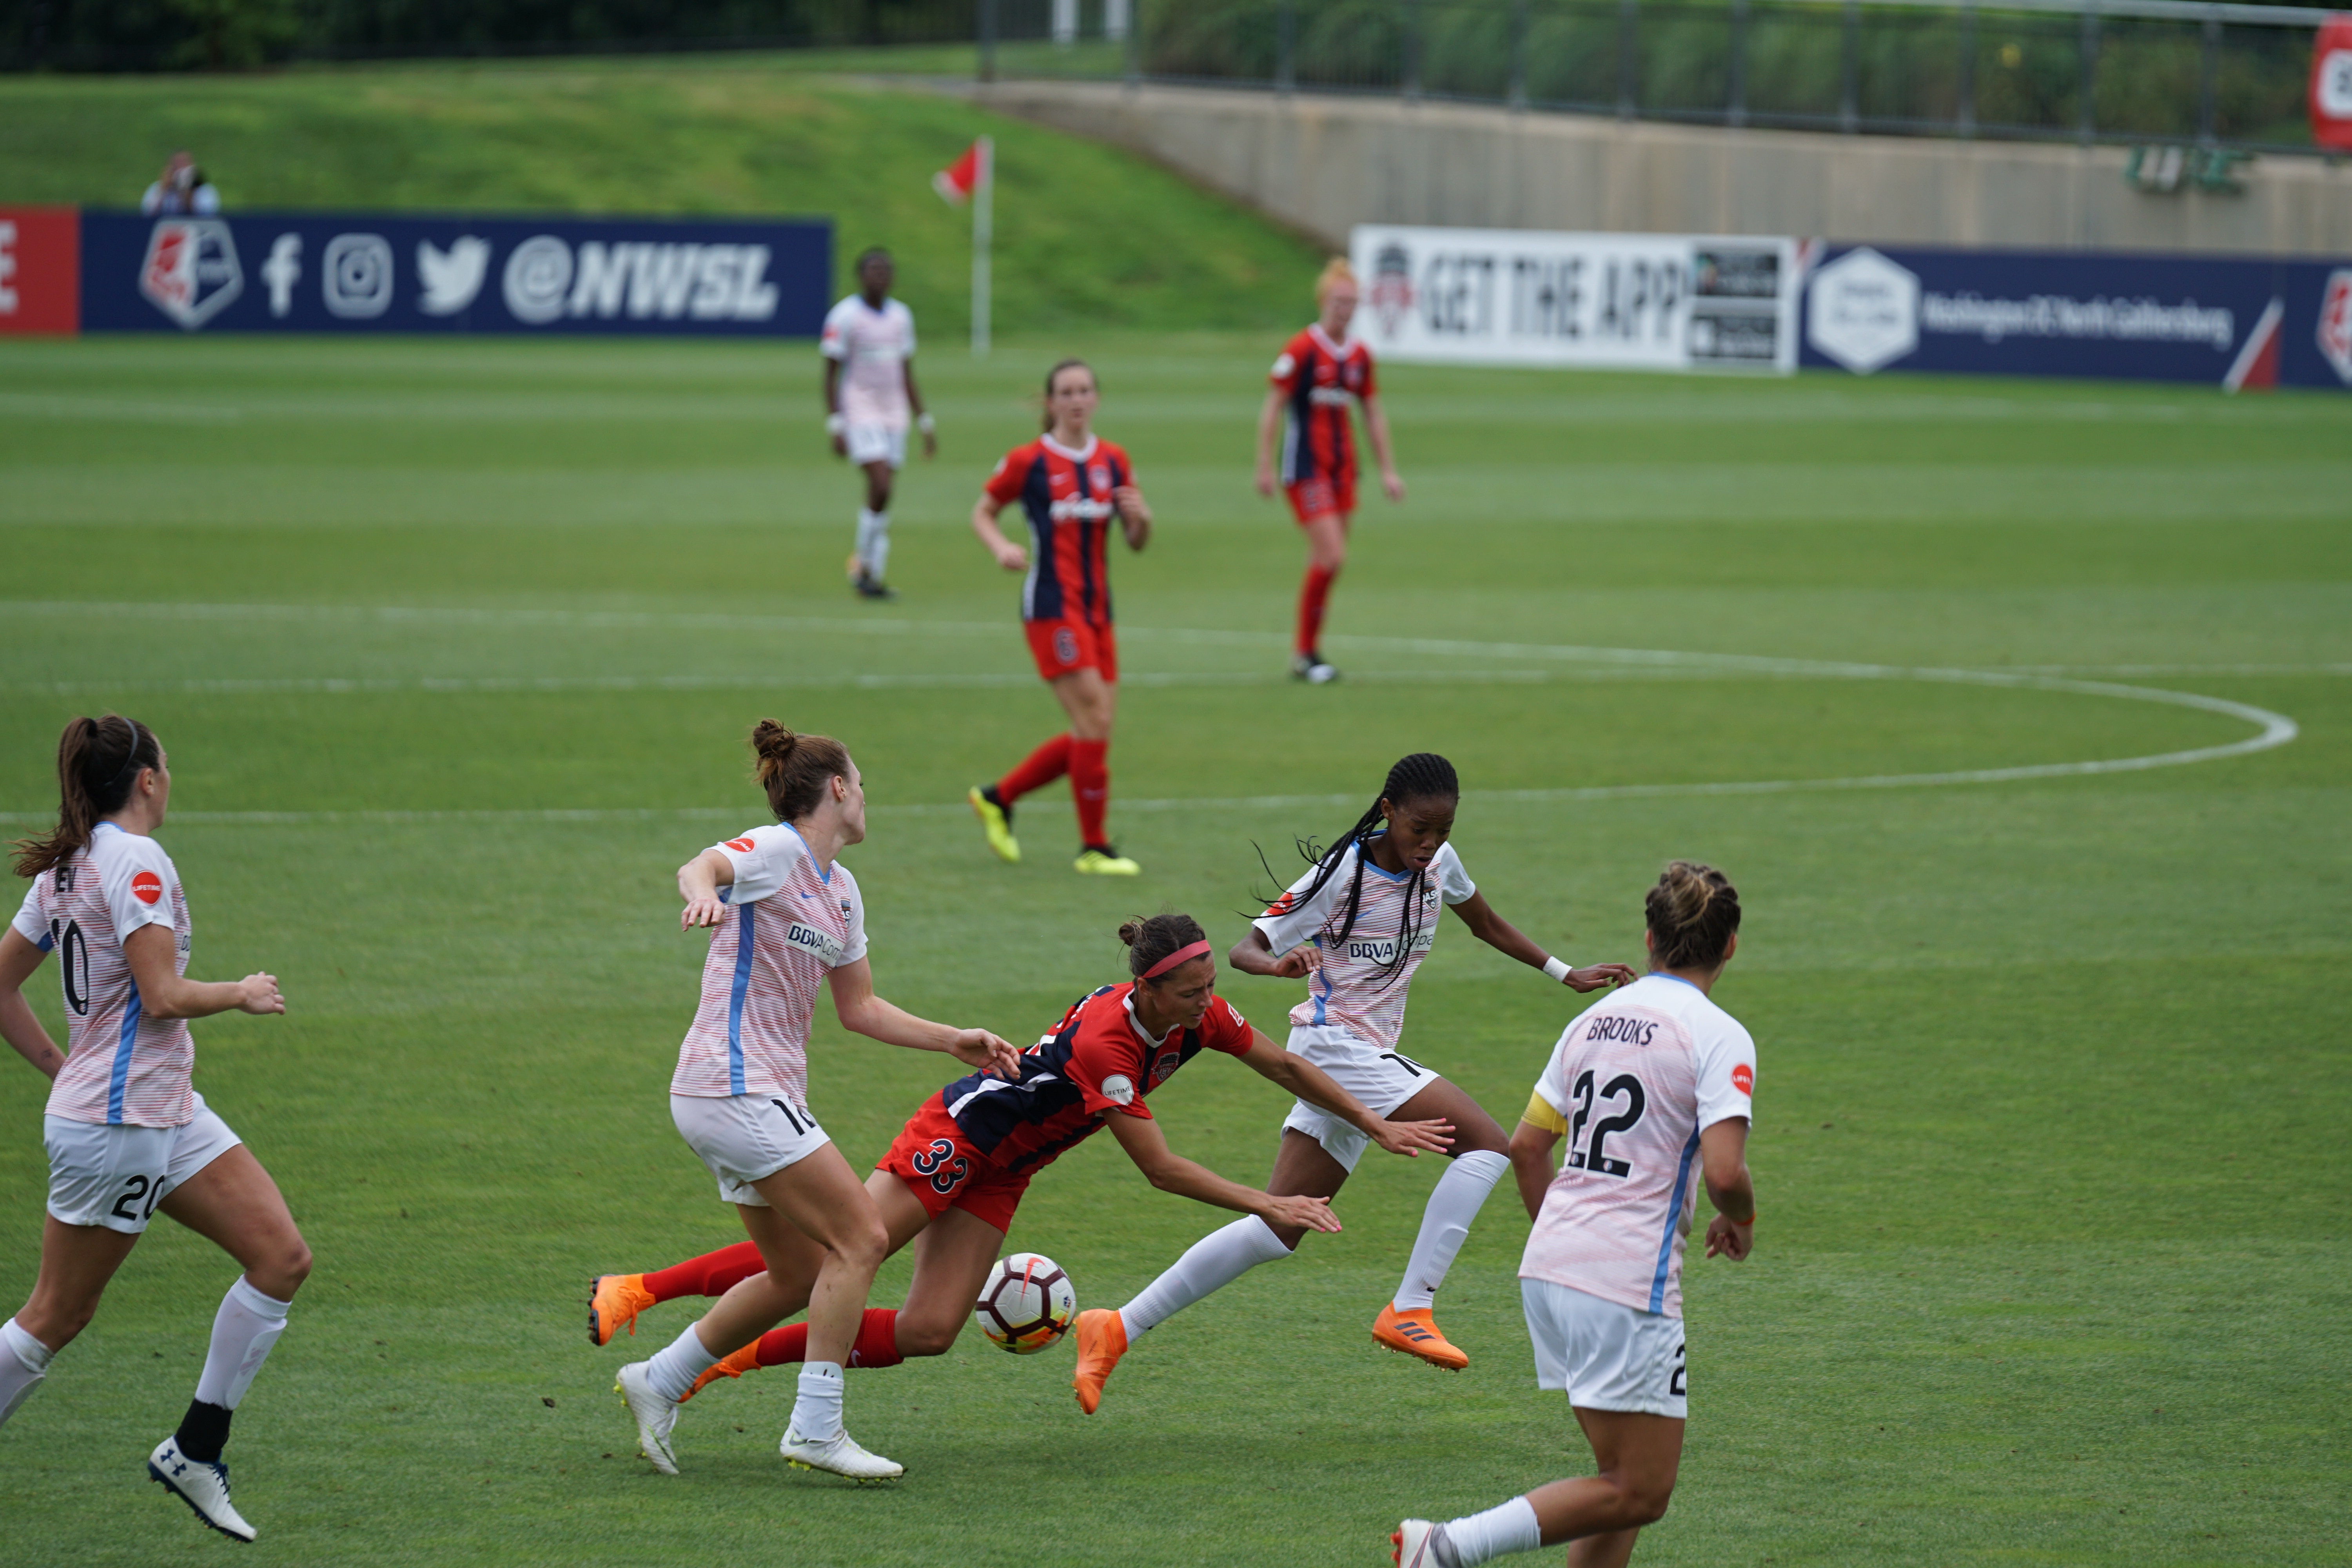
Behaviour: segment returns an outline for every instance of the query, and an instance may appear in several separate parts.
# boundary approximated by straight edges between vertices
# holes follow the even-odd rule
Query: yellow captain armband
[[[1565,1134],[1569,1130],[1566,1119],[1538,1093],[1533,1093],[1521,1119],[1528,1123],[1556,1134]]]

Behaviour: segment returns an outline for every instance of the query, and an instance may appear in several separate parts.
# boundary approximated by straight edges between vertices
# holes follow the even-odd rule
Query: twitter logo
[[[447,317],[465,311],[473,303],[485,279],[491,247],[486,239],[469,236],[457,238],[447,252],[439,251],[428,241],[419,241],[417,252],[418,275],[425,289],[417,306],[424,314]]]

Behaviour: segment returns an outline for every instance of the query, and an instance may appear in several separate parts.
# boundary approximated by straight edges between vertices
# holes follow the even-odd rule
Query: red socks
[[[863,1312],[860,1325],[847,1365],[872,1369],[899,1364],[903,1359],[897,1351],[895,1337],[896,1310],[867,1309]],[[809,1327],[802,1322],[773,1330],[762,1336],[756,1346],[758,1362],[762,1367],[805,1361]]]
[[[1087,741],[1071,738],[1068,743],[1068,766],[1083,847],[1106,845],[1105,826],[1109,785],[1107,761],[1108,741]]]
[[[996,784],[998,802],[1010,806],[1019,796],[1034,792],[1058,778],[1072,768],[1073,738],[1066,732],[1046,742]]]
[[[1319,635],[1329,589],[1338,573],[1309,565],[1303,583],[1298,605],[1295,652],[1304,655],[1316,653],[1318,649]]]
[[[766,1265],[755,1245],[748,1240],[642,1277],[644,1287],[657,1302],[690,1296],[719,1297],[738,1281],[764,1271]]]

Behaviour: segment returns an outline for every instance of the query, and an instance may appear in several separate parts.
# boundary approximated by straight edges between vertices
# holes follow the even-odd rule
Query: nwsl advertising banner
[[[85,331],[477,332],[818,336],[830,300],[833,236],[827,220],[694,221],[261,213],[206,217],[152,217],[83,212],[79,224],[79,327]]]
[[[1882,369],[2201,382],[2233,389],[2279,385],[2340,388],[2352,384],[2352,258],[2340,265],[2303,260],[2169,258],[2130,254],[1930,250],[1830,246],[1811,270],[1804,289],[1803,363],[1869,374]]]

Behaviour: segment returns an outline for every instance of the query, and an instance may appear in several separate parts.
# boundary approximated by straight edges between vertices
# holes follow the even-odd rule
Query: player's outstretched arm
[[[169,926],[152,924],[141,928],[125,940],[122,950],[147,1016],[163,1019],[194,1019],[235,1010],[257,1015],[283,1014],[287,1008],[274,976],[259,972],[236,982],[206,983],[190,980],[175,972],[176,935]]]
[[[1529,966],[1550,973],[1553,957],[1492,910],[1481,893],[1475,893],[1467,901],[1448,906],[1479,940]],[[1576,970],[1562,963],[1558,976],[1563,984],[1582,994],[1609,985],[1631,984],[1639,977],[1636,972],[1623,963],[1600,963]]]
[[[705,850],[677,869],[677,889],[684,905],[681,919],[681,930],[717,926],[723,918],[728,905],[719,898],[719,888],[731,886],[735,879],[733,863],[715,847]]]
[[[1029,566],[1026,549],[1009,540],[1003,532],[996,521],[1002,503],[983,490],[971,513],[971,525],[975,533],[1003,568],[1012,572],[1025,572]]]
[[[1195,1163],[1172,1153],[1156,1121],[1111,1110],[1106,1115],[1113,1135],[1153,1187],[1244,1214],[1255,1215],[1275,1228],[1303,1229],[1336,1233],[1342,1228],[1325,1198],[1290,1195],[1278,1196],[1234,1183]]]
[[[53,1080],[66,1061],[22,994],[22,985],[47,958],[44,951],[11,926],[0,932],[0,1036],[29,1063]]]
[[[1514,1130],[1507,1149],[1517,1187],[1531,1222],[1539,1215],[1544,1198],[1556,1172],[1552,1154],[1562,1134],[1549,1123],[1558,1118],[1548,1107],[1540,1107],[1547,1116],[1543,1124],[1523,1119]],[[1539,1100],[1530,1105],[1531,1113],[1540,1105]]]
[[[842,1026],[884,1043],[913,1049],[945,1052],[966,1065],[1013,1079],[1020,1077],[1019,1054],[1008,1042],[984,1029],[956,1027],[919,1018],[878,997],[873,992],[869,960],[864,959],[827,971],[827,981]]]
[[[1384,491],[1391,501],[1402,502],[1405,498],[1405,487],[1395,465],[1390,430],[1383,407],[1376,395],[1363,397],[1362,402],[1368,437],[1380,472]]]
[[[1718,1212],[1706,1231],[1706,1257],[1727,1256],[1734,1261],[1743,1260],[1752,1249],[1756,1205],[1751,1178],[1744,1160],[1748,1124],[1745,1117],[1729,1117],[1707,1126],[1700,1134],[1702,1172],[1709,1197]]]
[[[1444,1121],[1391,1122],[1372,1113],[1316,1066],[1277,1046],[1261,1032],[1254,1029],[1252,1047],[1239,1058],[1271,1081],[1297,1097],[1349,1122],[1386,1151],[1414,1158],[1420,1152],[1444,1152],[1453,1143],[1454,1124]]]

